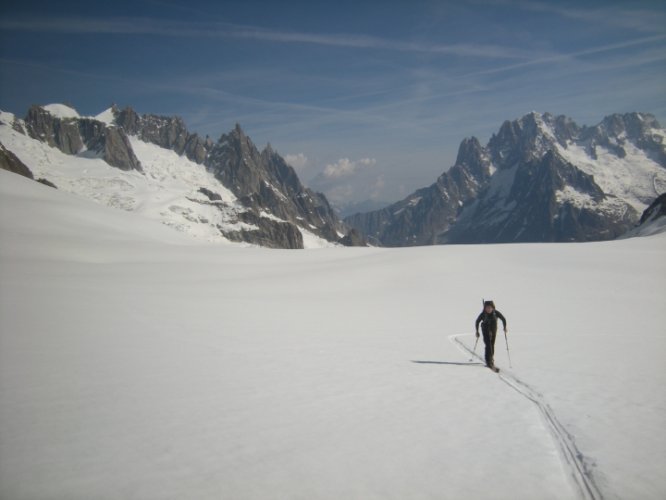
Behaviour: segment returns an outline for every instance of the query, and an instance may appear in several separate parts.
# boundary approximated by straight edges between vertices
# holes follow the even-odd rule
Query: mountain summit
[[[485,147],[474,137],[462,141],[454,166],[439,177],[435,183],[382,210],[350,216],[345,221],[369,236],[372,240],[387,246],[401,246],[448,243],[548,242],[553,241],[584,241],[613,239],[635,226],[646,207],[666,189],[666,132],[652,115],[640,113],[610,115],[595,127],[580,127],[570,118],[532,112],[517,120],[504,122]]]
[[[15,171],[23,169],[36,174],[58,187],[125,210],[137,211],[182,231],[211,240],[225,240],[250,243],[275,248],[298,248],[336,244],[364,244],[356,231],[350,231],[334,212],[325,197],[304,187],[295,172],[270,145],[260,152],[239,125],[216,141],[190,132],[181,118],[136,113],[130,106],[122,110],[114,106],[94,117],[82,117],[70,106],[58,105],[32,106],[23,120],[9,113],[0,112],[0,141],[3,164]]]

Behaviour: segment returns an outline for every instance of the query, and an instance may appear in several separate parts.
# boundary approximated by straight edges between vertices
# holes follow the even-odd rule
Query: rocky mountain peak
[[[517,120],[504,122],[498,133],[493,135],[489,141],[488,148],[492,155],[495,166],[500,169],[509,168],[520,162],[540,157],[552,148],[557,139],[548,122],[552,119],[552,115],[542,115],[532,112]]]
[[[303,227],[321,237],[330,241],[341,241],[339,233],[344,234],[348,230],[335,214],[325,197],[319,193],[314,193],[302,185],[295,171],[269,144],[261,153],[239,125],[237,124],[230,132],[222,135],[219,141],[211,149],[205,163],[208,168],[220,181],[237,195],[245,206],[259,212],[267,212],[294,225]]]
[[[585,144],[589,157],[597,159],[597,148],[602,147],[613,153],[619,158],[625,158],[627,154],[627,146],[631,145],[645,152],[651,158],[662,166],[666,168],[666,146],[663,130],[654,116],[650,114],[633,112],[633,113],[607,115],[600,124],[592,127],[584,127],[577,138],[578,142]]]
[[[198,163],[203,163],[212,145],[212,141],[204,139],[197,135],[189,132],[183,119],[178,116],[163,116],[151,114],[140,115],[129,106],[115,113],[115,124],[125,130],[129,135],[136,136],[143,141],[154,144],[163,148],[172,150],[180,155],[184,155],[189,159]]]
[[[238,155],[258,158],[260,155],[258,148],[254,144],[252,140],[246,135],[240,124],[236,123],[232,130],[222,135],[218,141],[218,146],[225,148],[233,149]]]
[[[95,156],[122,170],[144,171],[132,148],[151,160],[146,168],[148,174],[155,168],[153,155],[165,155],[148,148],[138,149],[137,141],[148,143],[173,152],[205,167],[206,175],[213,174],[221,189],[230,191],[229,196],[235,196],[233,201],[224,200],[213,190],[192,185],[194,196],[185,195],[186,203],[218,207],[224,224],[214,226],[226,239],[282,248],[304,248],[304,238],[308,238],[308,245],[320,245],[319,238],[330,242],[355,245],[363,240],[357,233],[343,237],[349,230],[333,211],[324,195],[310,191],[302,185],[294,169],[269,144],[261,153],[238,123],[215,144],[207,135],[205,139],[188,131],[182,117],[138,113],[131,107],[119,108],[115,104],[95,117],[82,117],[73,109],[62,105],[34,106],[29,110],[25,120],[16,120],[13,116],[9,127],[19,133],[58,149],[67,155]],[[181,212],[188,223],[214,224],[208,216],[197,217],[198,208],[184,208],[173,204],[168,210]],[[2,151],[1,165],[16,169],[11,151]],[[170,168],[172,160],[168,160],[165,168]]]
[[[27,134],[32,138],[46,143],[50,146],[60,149],[63,153],[71,155],[91,152],[98,155],[111,165],[124,170],[142,170],[141,166],[132,149],[127,135],[123,129],[108,126],[104,123],[92,118],[73,116],[71,108],[60,105],[50,105],[46,107],[33,106],[29,109],[24,121]]]
[[[487,178],[490,174],[490,168],[491,164],[488,152],[480,143],[476,137],[470,137],[463,140],[459,147],[455,165],[465,168],[476,180],[481,181]]]
[[[653,129],[657,129],[661,128],[654,115],[634,112],[633,113],[615,114],[605,117],[599,127],[607,136],[614,137],[618,137],[624,135],[628,138],[633,139],[638,138],[650,133]]]
[[[239,123],[236,123],[233,129],[226,136],[242,143],[248,140],[248,138],[244,131]]]
[[[550,128],[553,131],[558,142],[561,146],[566,147],[567,143],[575,139],[580,133],[581,129],[571,118],[561,115],[555,117],[548,113],[543,115],[544,121]]]
[[[484,153],[484,149],[476,137],[473,136],[468,138],[463,139],[459,147],[456,162],[456,164],[465,164],[479,160]]]
[[[123,127],[128,134],[135,135],[139,132],[141,125],[141,117],[129,106],[120,111],[116,106],[116,112],[114,112],[115,119],[115,123],[119,126]]]
[[[572,119],[547,113],[531,112],[518,119],[504,122],[485,147],[472,137],[461,142],[455,165],[441,175],[434,186],[417,190],[403,200],[384,209],[347,218],[348,223],[388,246],[442,243],[472,243],[530,241],[582,241],[612,239],[624,233],[636,223],[640,212],[666,185],[666,134],[652,115],[641,113],[611,115],[593,127],[579,127]]]

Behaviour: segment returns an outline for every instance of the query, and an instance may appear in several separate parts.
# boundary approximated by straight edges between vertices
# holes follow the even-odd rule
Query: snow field
[[[402,249],[325,249],[309,252],[268,250],[192,243],[190,238],[130,214],[96,205],[5,172],[0,172],[0,498],[359,498],[494,498],[499,499],[578,498],[568,467],[541,413],[531,402],[459,350],[447,338],[455,334],[472,348],[474,323],[482,297],[494,299],[508,320],[513,370],[508,370],[503,334],[499,333],[495,359],[504,372],[537,391],[572,437],[604,498],[662,498],[666,493],[663,422],[666,410],[663,331],[665,235],[594,244],[455,246]]]
[[[597,160],[590,158],[584,147],[571,143],[565,148],[557,144],[558,152],[567,160],[586,173],[593,176],[596,183],[605,193],[616,196],[627,202],[640,214],[647,208],[654,199],[664,192],[666,188],[666,170],[655,161],[649,158],[632,143],[628,141],[621,145],[627,154],[623,159],[601,146],[596,146]],[[579,194],[571,198],[575,201],[583,196]],[[585,199],[579,203],[585,205]]]

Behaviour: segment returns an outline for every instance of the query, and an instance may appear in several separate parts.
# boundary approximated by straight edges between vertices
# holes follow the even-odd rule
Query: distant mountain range
[[[652,115],[643,113],[613,114],[594,127],[581,127],[567,117],[533,112],[517,120],[505,122],[484,147],[474,136],[462,141],[455,164],[432,184],[389,206],[351,215],[341,220],[323,194],[305,188],[294,170],[269,144],[261,152],[238,125],[216,141],[189,132],[181,118],[136,113],[133,109],[113,106],[95,117],[84,117],[68,105],[31,106],[24,120],[0,110],[0,166],[57,188],[154,219],[199,238],[213,241],[240,242],[275,248],[298,248],[337,245],[364,245],[366,236],[372,245],[403,246],[460,243],[544,242],[606,240],[621,236],[639,225],[643,211],[666,191],[666,132]],[[642,220],[653,229],[661,226],[663,208],[653,209]]]
[[[459,243],[551,242],[605,240],[616,238],[637,225],[642,213],[658,196],[666,191],[666,132],[652,115],[643,113],[616,114],[607,117],[599,124],[592,127],[581,127],[567,117],[533,112],[515,121],[506,121],[484,147],[475,137],[462,140],[455,165],[430,186],[418,190],[403,200],[382,209],[350,216],[344,221],[368,236],[371,242],[387,246],[402,246]]]
[[[94,117],[84,117],[67,105],[31,106],[24,120],[0,111],[0,166],[30,177],[36,176],[53,186],[115,207],[137,212],[200,238],[248,243],[275,248],[298,248],[338,244],[357,245],[364,243],[356,231],[348,229],[332,209],[324,195],[314,192],[302,185],[295,172],[270,145],[260,152],[238,125],[217,141],[190,133],[181,118],[137,113],[131,108],[120,109],[114,106]]]

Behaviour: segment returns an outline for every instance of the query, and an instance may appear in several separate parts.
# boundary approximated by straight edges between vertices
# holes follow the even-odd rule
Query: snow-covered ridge
[[[212,242],[230,243],[224,233],[259,230],[258,226],[242,221],[242,214],[248,210],[238,202],[235,195],[220,182],[206,167],[172,151],[130,136],[131,150],[140,163],[142,171],[132,170],[125,171],[111,166],[96,152],[81,148],[72,156],[20,132],[25,130],[25,123],[10,113],[0,111],[0,142],[16,155],[37,177],[47,179],[60,189],[111,207],[133,212],[140,216],[157,221],[197,239]],[[63,105],[50,105],[43,108],[58,119],[82,118],[74,109]],[[299,227],[306,248],[318,248],[332,246],[329,242],[313,234],[303,227]],[[90,118],[112,126],[115,120],[113,107],[94,117]],[[285,222],[267,212],[261,212],[258,216],[274,221]]]
[[[113,112],[113,107],[110,107],[97,115],[93,116],[83,116],[79,114],[77,110],[67,105],[59,103],[55,103],[42,106],[42,108],[55,117],[62,119],[72,119],[87,118],[96,120],[104,123],[108,125],[113,125],[115,118]]]
[[[637,146],[636,137],[630,138],[626,130],[619,132],[612,130],[612,126],[625,126],[619,114],[607,117],[597,126],[580,128],[569,118],[563,116],[555,117],[548,113],[539,113],[534,111],[514,122],[521,128],[520,132],[534,140],[532,153],[539,157],[549,150],[555,150],[567,161],[584,172],[593,176],[594,180],[606,194],[620,198],[628,203],[640,214],[657,196],[666,191],[666,167],[660,165],[651,153]],[[629,116],[641,122],[648,134],[655,138],[657,143],[663,144],[666,137],[666,129],[655,127],[656,122],[652,116],[649,121],[644,114],[634,113]],[[568,139],[556,130],[558,123],[575,137]],[[600,136],[604,140],[607,144],[600,142]]]
[[[13,113],[1,110],[0,111],[0,122],[7,125],[11,126],[15,123],[16,117]]]
[[[486,243],[532,241],[584,241],[613,239],[631,229],[647,206],[666,189],[666,133],[654,116],[646,113],[611,114],[594,126],[579,126],[570,117],[533,112],[514,120],[506,120],[484,147],[473,137],[464,139],[460,145],[455,164],[437,179],[438,189],[420,189],[385,209],[349,216],[345,221],[388,246],[447,243]],[[423,208],[416,209],[409,201],[423,192],[430,194]]]
[[[580,209],[592,209],[621,218],[628,209],[622,200],[614,196],[607,196],[601,201],[594,200],[589,194],[580,192],[571,186],[566,186],[563,190],[556,191],[556,200],[560,205],[569,204]]]
[[[122,209],[162,223],[199,239],[214,242],[227,242],[217,226],[225,227],[233,226],[235,197],[201,166],[162,148],[131,138],[132,146],[144,169],[144,173],[133,171],[125,171],[109,166],[103,159],[91,157],[85,154],[69,155],[20,133],[2,121],[0,125],[0,141],[13,152],[32,170],[35,177],[45,178],[52,182],[60,189],[111,207]],[[224,210],[206,203],[207,198],[197,190],[201,187],[219,193],[227,206]],[[248,229],[242,225],[238,229]]]
[[[109,126],[114,125],[115,119],[113,108],[112,106],[104,111],[95,116],[94,115],[94,119],[103,123],[107,124]]]
[[[557,152],[571,163],[581,170],[593,176],[595,181],[602,189],[606,193],[620,198],[628,203],[640,213],[658,196],[666,191],[666,169],[644,152],[637,148],[633,141],[622,141],[621,145],[626,154],[623,158],[603,145],[595,146],[596,159],[591,157],[589,148],[582,144],[570,141],[564,146],[557,144]]]
[[[81,118],[78,112],[73,108],[67,105],[63,104],[56,104],[43,105],[43,109],[44,109],[54,116],[63,119]]]

